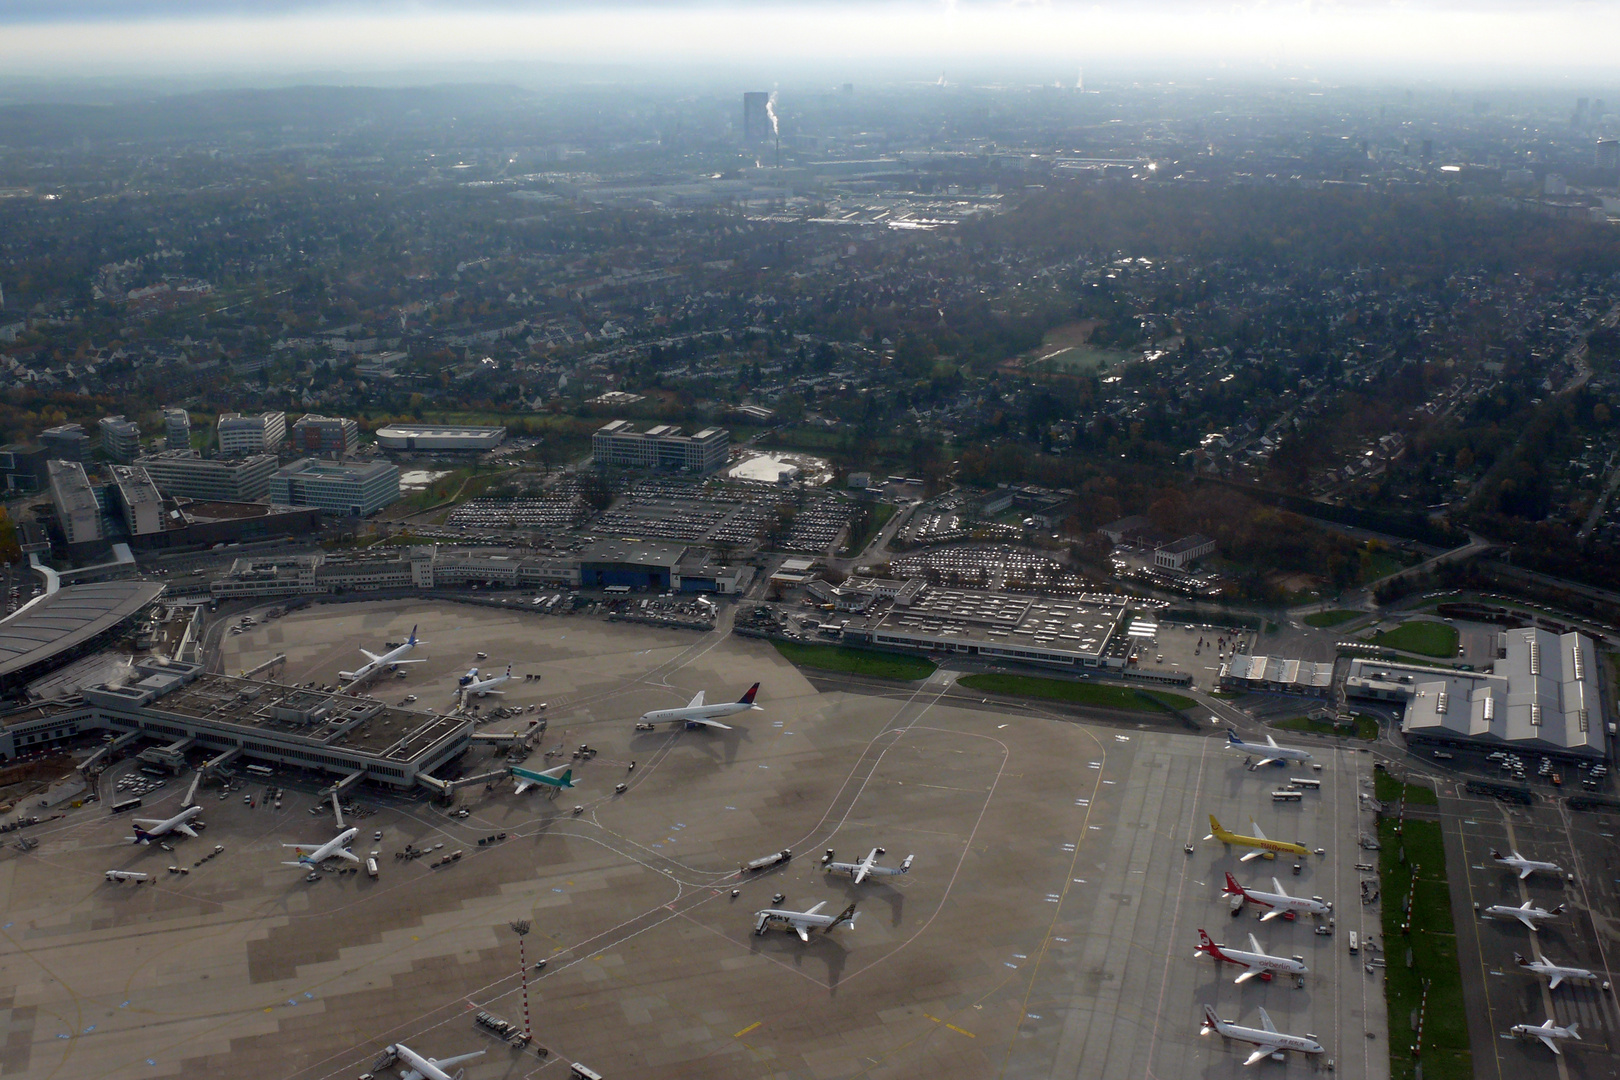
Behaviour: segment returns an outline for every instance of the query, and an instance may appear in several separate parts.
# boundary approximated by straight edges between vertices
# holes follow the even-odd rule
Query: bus
[[[631,591],[630,586],[624,585],[609,585],[604,588],[604,592],[610,596],[615,596],[628,595]]]
[[[1291,777],[1288,783],[1292,786],[1300,788],[1319,789],[1321,783],[1319,779],[1311,778],[1297,778]]]
[[[269,777],[274,775],[274,769],[266,766],[254,764],[250,764],[244,767],[244,771],[258,777]]]
[[[1303,796],[1301,791],[1278,790],[1271,792],[1271,798],[1275,802],[1302,801]]]
[[[110,813],[117,814],[141,807],[143,801],[141,797],[137,796],[112,803],[109,808]]]

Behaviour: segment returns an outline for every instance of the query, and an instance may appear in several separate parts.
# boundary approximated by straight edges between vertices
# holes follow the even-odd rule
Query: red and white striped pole
[[[524,936],[520,935],[520,967],[523,996],[524,1033],[526,1037],[532,1038],[527,980],[527,968]]]

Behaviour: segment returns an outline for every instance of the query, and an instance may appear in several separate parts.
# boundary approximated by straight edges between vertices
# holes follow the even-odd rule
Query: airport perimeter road
[[[1386,1020],[1381,973],[1367,974],[1359,957],[1348,954],[1348,930],[1377,935],[1379,909],[1360,904],[1357,839],[1372,817],[1359,809],[1358,791],[1370,788],[1370,754],[1328,749],[1319,754],[1321,789],[1307,792],[1301,803],[1273,804],[1268,793],[1287,781],[1289,769],[1270,768],[1250,772],[1216,740],[1177,735],[1111,732],[1103,737],[1114,744],[1099,770],[1098,794],[1068,886],[1048,899],[1055,907],[1052,933],[1041,953],[1008,961],[1036,965],[1017,1048],[1002,1075],[1017,1077],[1235,1077],[1253,1074],[1241,1064],[1253,1047],[1198,1035],[1203,1003],[1213,1004],[1223,1018],[1256,1026],[1263,1006],[1281,1031],[1318,1037],[1340,1076],[1356,1080],[1388,1076]],[[1228,870],[1243,884],[1272,890],[1275,876],[1289,893],[1322,896],[1335,902],[1336,933],[1314,934],[1313,919],[1258,921],[1258,911],[1247,906],[1235,916],[1220,891]],[[1233,985],[1240,969],[1193,957],[1200,927],[1219,941],[1246,947],[1251,931],[1269,953],[1302,957],[1311,971],[1302,989],[1287,979]],[[1239,861],[1240,852],[1204,839],[1211,811],[1230,829],[1247,829],[1253,816],[1269,836],[1327,849],[1325,856],[1308,856],[1298,877],[1290,859]],[[1285,1065],[1266,1063],[1267,1075],[1309,1075],[1315,1065],[1295,1054]]]
[[[1620,943],[1613,917],[1620,908],[1620,854],[1615,845],[1616,817],[1572,813],[1560,804],[1519,807],[1461,794],[1462,784],[1442,780],[1440,791],[1448,876],[1453,883],[1453,903],[1475,1075],[1480,1080],[1576,1080],[1620,1076],[1620,1017],[1613,995],[1590,983],[1565,982],[1552,992],[1545,979],[1518,970],[1513,954],[1539,954],[1559,965],[1585,968],[1612,982],[1612,966],[1620,957]],[[1578,1024],[1582,1041],[1565,1043],[1559,1058],[1537,1041],[1524,1042],[1502,1037],[1514,1024],[1543,1022],[1551,1015],[1559,1025]],[[1475,911],[1497,904],[1520,905],[1527,899],[1548,910],[1565,903],[1568,913],[1533,933],[1516,920],[1484,917]],[[1516,849],[1527,858],[1556,862],[1576,877],[1572,883],[1541,872],[1523,881],[1491,860],[1490,850]]]

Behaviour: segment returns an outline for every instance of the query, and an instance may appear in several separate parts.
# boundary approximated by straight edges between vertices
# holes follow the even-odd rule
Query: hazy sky
[[[1377,75],[1559,83],[1572,77],[1606,79],[1620,56],[1620,4],[1561,0],[1233,0],[1221,4],[1199,0],[868,0],[858,3],[775,0],[729,4],[690,0],[571,2],[536,0],[379,0],[366,4],[306,0],[0,0],[0,71],[15,75],[98,75],[321,70],[396,70],[424,65],[566,63],[693,66],[728,62],[753,68],[861,65],[890,60],[911,71],[969,64],[1017,73],[1021,64],[1037,65],[1031,80],[1049,78],[1052,69],[1201,75],[1222,69],[1239,76],[1316,73],[1332,78]]]

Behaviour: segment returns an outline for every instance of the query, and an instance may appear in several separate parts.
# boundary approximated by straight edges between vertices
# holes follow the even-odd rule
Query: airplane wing
[[[198,834],[186,823],[179,823],[174,826],[174,831],[180,832],[190,837],[196,838]]]
[[[873,869],[870,863],[864,862],[853,872],[853,883],[858,884],[863,882]]]
[[[1280,909],[1273,907],[1260,916],[1260,922],[1268,921],[1284,913]]]
[[[380,660],[381,656],[373,653],[361,647],[358,651],[359,651],[368,658],[368,661],[372,662],[376,662]]]
[[[504,695],[505,691],[497,689],[489,689],[480,691],[481,694],[489,694]]]
[[[1538,1033],[1539,1039],[1555,1054],[1561,1056],[1561,1051],[1555,1040],[1545,1033]]]
[[[163,819],[155,819],[133,818],[131,820],[134,824],[154,826],[163,824]]]
[[[1268,732],[1265,736],[1267,744],[1270,748],[1277,748],[1278,746],[1273,737]]]
[[[719,722],[712,719],[704,718],[694,718],[685,720],[685,723],[700,725],[706,727],[722,730],[733,730],[731,726]]]
[[[1266,757],[1255,763],[1255,768],[1259,768],[1276,762],[1278,759],[1274,757]]]
[[[705,701],[705,692],[700,690],[690,701],[687,708],[694,708],[703,706]]]
[[[1264,954],[1264,950],[1259,943],[1255,936],[1251,931],[1248,935],[1250,945],[1252,951],[1258,954]]]
[[[525,778],[517,778],[514,794],[522,794],[532,786],[534,786],[534,782]]]
[[[1285,889],[1282,885],[1279,878],[1274,876],[1273,881],[1274,889],[1277,895],[1282,896],[1288,896]]]
[[[1246,968],[1242,973],[1238,975],[1234,981],[1235,984],[1241,984],[1257,975],[1261,974],[1261,968],[1251,966]]]
[[[1534,932],[1537,928],[1535,922],[1530,918],[1525,909],[1517,909],[1515,913],[1517,918],[1526,926]]]
[[[1258,1010],[1262,1023],[1263,1028],[1269,1033],[1276,1034],[1277,1029],[1265,1009],[1263,1007]]]
[[[404,659],[390,662],[394,665],[419,664],[429,662],[425,659]]]
[[[435,1066],[441,1069],[447,1069],[452,1066],[484,1055],[485,1051],[478,1051],[443,1059],[429,1059]]]
[[[333,856],[338,857],[357,864],[361,862],[360,858],[351,851],[345,848],[339,848],[332,853]]]
[[[1249,1056],[1243,1063],[1246,1066],[1250,1066],[1266,1058],[1277,1051],[1280,1048],[1274,1044],[1268,1045],[1259,1045]]]
[[[1252,835],[1256,838],[1263,840],[1269,839],[1263,832],[1256,821],[1251,818]]]
[[[1534,868],[1529,866],[1524,866],[1520,868],[1519,876],[1520,880],[1524,880],[1530,876]]]
[[[807,928],[802,924],[794,923],[794,928],[801,940],[807,944],[810,940]]]
[[[806,915],[816,915],[826,905],[826,901],[819,902],[809,909],[802,913]]]
[[[1549,991],[1557,988],[1563,980],[1564,977],[1562,973],[1556,973],[1551,976],[1549,986]]]
[[[1246,862],[1263,857],[1268,853],[1261,849],[1254,849],[1245,854],[1240,857],[1240,862]]]

